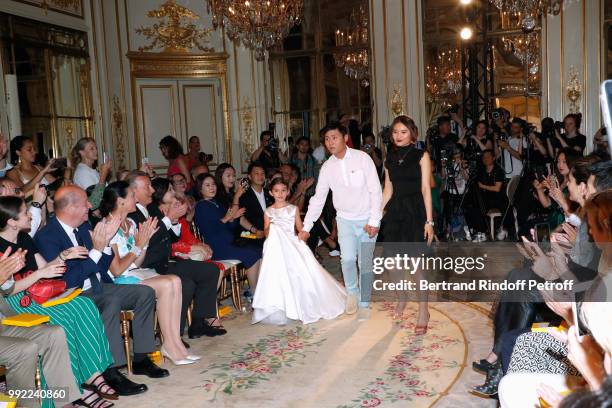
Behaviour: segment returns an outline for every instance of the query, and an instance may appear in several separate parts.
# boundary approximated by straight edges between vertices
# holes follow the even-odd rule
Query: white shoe
[[[201,360],[202,358],[203,357],[198,355],[192,354],[188,354],[186,357],[188,360],[197,361]]]
[[[349,294],[347,297],[346,301],[345,312],[346,314],[351,315],[356,313],[358,308],[357,303],[357,297],[354,295]]]
[[[175,359],[171,358],[163,346],[159,349],[161,353],[164,358],[170,360],[173,364],[178,366],[183,365],[187,365],[192,364],[196,362],[195,360],[185,359],[173,360]]]
[[[467,241],[471,241],[472,239],[472,237],[468,226],[467,225],[463,227],[465,228],[464,229],[465,237]]]
[[[340,252],[337,250],[333,250],[329,252],[329,256],[333,257],[337,257],[340,256]]]
[[[365,308],[359,308],[357,315],[357,320],[360,322],[366,321],[370,319],[371,315],[371,311],[369,307]]]

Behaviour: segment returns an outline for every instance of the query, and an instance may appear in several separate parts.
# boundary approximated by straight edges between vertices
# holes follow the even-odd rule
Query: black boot
[[[500,361],[494,363],[493,367],[487,371],[487,376],[484,384],[473,388],[472,392],[480,396],[493,397],[497,394],[499,384],[503,376],[502,368]]]

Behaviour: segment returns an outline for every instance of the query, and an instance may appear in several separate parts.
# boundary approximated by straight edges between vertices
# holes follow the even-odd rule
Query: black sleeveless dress
[[[393,149],[389,154],[385,163],[393,189],[393,194],[385,208],[386,212],[381,223],[382,242],[424,242],[424,226],[427,219],[423,196],[421,190],[421,183],[422,177],[420,163],[424,151],[410,145]]]

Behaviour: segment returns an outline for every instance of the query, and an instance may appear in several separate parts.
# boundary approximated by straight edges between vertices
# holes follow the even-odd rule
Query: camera
[[[459,105],[455,104],[450,107],[450,108],[445,111],[445,113],[449,115],[451,114],[455,114],[459,112]]]
[[[276,138],[274,137],[270,139],[268,145],[267,144],[267,149],[272,150],[278,150],[279,146],[279,140]]]
[[[492,111],[491,116],[493,120],[493,121],[497,121],[503,118],[503,113],[501,110],[497,109],[496,109]]]
[[[372,147],[373,146],[369,144],[366,144],[362,145],[362,148],[366,150],[370,150]]]
[[[554,126],[555,129],[560,130],[564,129],[564,123],[561,121],[555,121]]]
[[[239,181],[240,186],[245,190],[246,190],[250,187],[250,183],[249,179],[245,177],[246,178],[241,178]]]

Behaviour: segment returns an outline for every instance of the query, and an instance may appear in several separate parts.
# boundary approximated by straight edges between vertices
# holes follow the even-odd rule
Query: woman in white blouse
[[[93,138],[85,137],[78,141],[72,150],[71,155],[72,166],[76,168],[73,179],[74,183],[85,190],[90,186],[98,184],[105,185],[111,169],[111,162],[107,160],[100,167],[100,173],[94,167],[98,157],[98,152],[96,143]]]

